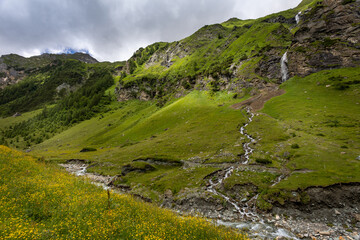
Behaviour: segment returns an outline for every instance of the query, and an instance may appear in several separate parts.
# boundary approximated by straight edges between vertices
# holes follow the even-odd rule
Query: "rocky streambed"
[[[325,188],[312,188],[308,190],[310,196],[315,201],[305,206],[298,205],[295,203],[289,203],[284,206],[275,206],[272,212],[266,213],[257,211],[245,204],[241,205],[241,212],[230,203],[219,207],[218,201],[206,194],[207,191],[188,193],[181,200],[171,201],[171,208],[180,214],[185,215],[198,215],[206,217],[212,220],[214,224],[227,226],[235,228],[247,233],[253,239],[330,239],[360,240],[360,211],[358,195],[360,192],[360,184],[336,185]],[[77,160],[70,160],[65,164],[59,164],[69,172],[80,177],[86,177],[94,184],[106,189],[110,189],[119,194],[127,192],[110,185],[114,177],[88,173],[86,170],[89,165],[85,161]],[[170,208],[170,204],[165,204],[162,206]],[[334,202],[339,199],[342,202]]]

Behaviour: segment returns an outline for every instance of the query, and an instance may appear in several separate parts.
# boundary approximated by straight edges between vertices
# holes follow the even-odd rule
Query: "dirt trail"
[[[268,88],[264,90],[259,94],[251,98],[239,103],[237,103],[231,106],[231,107],[235,109],[239,109],[245,106],[248,106],[252,108],[252,110],[257,111],[263,108],[265,103],[269,100],[274,97],[279,96],[285,93],[285,90],[276,88]]]

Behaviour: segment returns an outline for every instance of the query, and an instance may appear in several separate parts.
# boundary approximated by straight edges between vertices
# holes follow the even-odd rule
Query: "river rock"
[[[359,222],[360,222],[360,214],[358,214],[354,213],[353,215],[356,221]]]
[[[173,194],[171,190],[169,189],[167,189],[167,191],[166,189],[164,193],[165,197],[166,198],[171,199],[173,196]]]
[[[320,231],[319,234],[325,236],[330,236],[330,232]]]
[[[289,239],[283,236],[279,236],[275,238],[277,239],[275,240],[286,240]]]

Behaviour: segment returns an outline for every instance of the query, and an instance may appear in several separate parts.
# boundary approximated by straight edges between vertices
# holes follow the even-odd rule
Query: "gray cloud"
[[[15,53],[26,56],[37,55],[47,50],[54,52],[59,52],[68,47],[76,49],[88,49],[93,56],[99,60],[107,60],[112,61],[128,59],[135,50],[157,41],[175,41],[188,36],[204,25],[222,22],[232,17],[236,17],[242,19],[255,18],[294,7],[302,0],[180,0],[176,1],[166,0],[25,0],[0,0],[0,54]]]

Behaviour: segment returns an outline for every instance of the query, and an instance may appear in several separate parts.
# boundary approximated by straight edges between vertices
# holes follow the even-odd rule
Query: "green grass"
[[[41,110],[43,109],[39,109],[34,111],[24,113],[20,114],[22,115],[17,117],[9,116],[11,117],[0,118],[0,129],[4,130],[4,129],[9,127],[12,125],[17,124],[24,121],[28,120],[34,117],[43,111]]]
[[[157,170],[146,173],[130,173],[123,178],[124,182],[134,186],[141,184],[153,190],[162,192],[168,188],[174,192],[178,192],[185,187],[198,187],[203,183],[202,179],[216,169],[211,167],[197,167],[186,170],[172,162],[187,161],[209,162],[231,162],[238,161],[237,155],[243,152],[240,139],[239,126],[245,123],[245,113],[228,107],[239,100],[233,99],[233,94],[219,93],[212,95],[204,91],[195,91],[185,97],[175,100],[163,108],[159,108],[152,102],[145,102],[136,100],[125,102],[115,103],[111,106],[113,110],[103,115],[83,122],[63,132],[35,147],[32,153],[41,155],[48,159],[63,160],[74,158],[79,159],[86,159],[99,164],[88,170],[96,173],[115,175],[120,174],[123,166],[137,159],[158,159],[170,165],[164,167],[158,162],[154,165]],[[84,147],[96,147],[96,152],[79,152]],[[193,180],[183,178],[189,171],[193,176]],[[154,181],[158,175],[162,177]]]
[[[275,180],[276,176],[276,175],[273,174],[268,172],[262,172],[242,171],[237,171],[224,181],[224,186],[225,188],[230,189],[234,187],[236,185],[243,185],[252,184],[259,188],[260,190],[261,191],[269,187],[270,183]]]
[[[268,141],[272,136],[268,136],[265,131],[272,132],[277,129],[270,126],[262,130],[263,142],[269,142],[256,150],[264,154],[273,148],[272,154],[286,165],[282,166],[292,170],[299,169],[307,169],[312,171],[305,173],[295,173],[276,187],[293,189],[311,186],[324,186],[341,182],[359,182],[360,161],[355,160],[360,154],[360,120],[359,84],[357,82],[360,76],[358,67],[345,69],[323,71],[304,78],[294,77],[281,86],[287,91],[284,95],[271,99],[265,106],[262,112],[268,114],[260,117],[266,119],[271,117],[275,127],[280,126],[285,134],[283,139]],[[339,79],[340,75],[349,88],[339,91],[333,84],[335,79]],[[299,149],[294,147],[297,143]]]
[[[246,238],[230,229],[222,227],[216,227],[204,219],[192,217],[181,217],[168,210],[161,209],[153,205],[142,202],[126,195],[119,195],[110,191],[110,195],[100,188],[93,185],[87,180],[72,176],[52,164],[47,164],[36,159],[2,146],[0,146],[0,238],[5,239],[144,239],[244,239]]]
[[[59,161],[73,158],[90,160],[95,166],[88,171],[112,175],[121,174],[123,165],[132,164],[136,159],[161,160],[169,165],[162,165],[156,161],[151,163],[155,170],[143,173],[131,172],[121,178],[119,183],[130,186],[133,192],[142,194],[161,203],[163,193],[169,188],[175,195],[185,188],[199,188],[205,184],[204,177],[219,168],[215,166],[206,166],[202,163],[211,163],[240,162],[239,155],[243,154],[242,144],[247,140],[239,133],[239,129],[246,121],[244,111],[234,110],[228,107],[239,100],[233,99],[233,95],[223,92],[213,95],[203,91],[194,91],[185,97],[174,100],[162,108],[157,107],[154,102],[143,102],[136,100],[120,103],[113,103],[111,111],[103,115],[81,123],[35,147],[34,154]],[[267,191],[275,178],[283,172],[287,172],[288,177],[273,188],[294,190],[311,186],[325,186],[342,182],[359,182],[360,162],[355,159],[359,154],[359,132],[360,120],[359,99],[358,68],[349,68],[316,73],[304,78],[295,77],[280,86],[286,90],[286,94],[274,98],[267,102],[262,110],[254,117],[253,121],[247,128],[247,132],[257,139],[257,143],[252,145],[255,150],[250,157],[250,164],[260,165],[264,168],[271,167],[272,171],[263,173],[256,170],[252,173],[241,172],[232,176],[225,182],[226,188],[231,189],[234,185],[250,183],[258,187],[259,191]],[[80,153],[82,147],[95,147],[97,152]],[[187,169],[171,162],[175,161],[187,165],[187,161],[195,165]],[[336,87],[339,82],[349,87],[341,91]],[[267,164],[262,164],[266,160]]]

